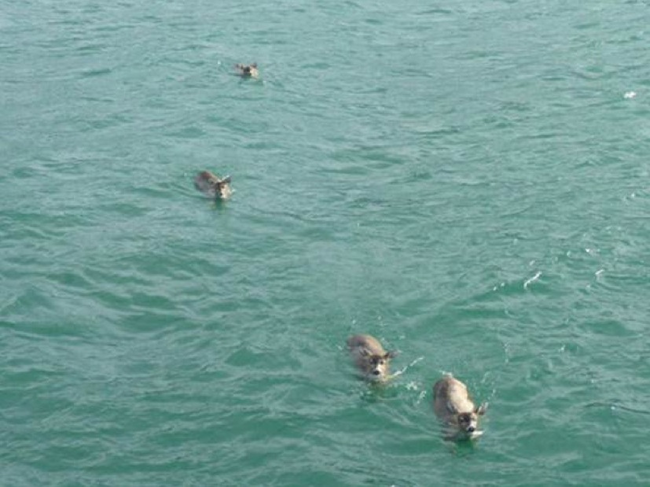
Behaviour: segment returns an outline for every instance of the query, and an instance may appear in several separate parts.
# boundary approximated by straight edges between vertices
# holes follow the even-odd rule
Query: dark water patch
[[[446,16],[456,13],[452,10],[439,7],[435,7],[437,8],[433,8],[417,12],[417,15],[421,15]]]
[[[586,322],[581,325],[582,330],[585,332],[601,335],[621,338],[635,336],[635,332],[627,328],[624,323],[613,320],[601,320],[593,322]]]

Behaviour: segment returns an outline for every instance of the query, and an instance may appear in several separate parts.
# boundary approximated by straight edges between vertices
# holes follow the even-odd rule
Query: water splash
[[[529,285],[538,280],[542,273],[541,271],[538,271],[533,277],[524,282],[523,287],[525,289],[527,289]]]
[[[400,370],[396,371],[391,377],[394,378],[399,376],[406,372],[407,369],[413,366],[424,359],[424,357],[422,356],[417,358],[409,364],[405,366]]]

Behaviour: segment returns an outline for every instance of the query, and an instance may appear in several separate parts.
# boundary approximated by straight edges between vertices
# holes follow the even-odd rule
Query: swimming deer
[[[222,179],[209,171],[201,171],[195,178],[194,182],[196,188],[211,197],[224,200],[229,198],[232,194],[232,190],[230,186],[231,181],[231,177],[227,176]]]
[[[236,63],[235,68],[239,71],[239,75],[245,78],[259,78],[259,72],[257,68],[257,63],[253,63],[249,65],[237,64]]]
[[[389,360],[398,354],[394,351],[386,352],[378,340],[369,335],[356,335],[349,338],[347,341],[348,348],[364,378],[372,382],[383,382],[390,378],[389,369]]]
[[[479,417],[485,414],[488,404],[484,403],[477,407],[472,400],[465,384],[448,374],[434,384],[433,388],[435,413],[447,426],[446,439],[476,439],[484,433],[478,429]]]

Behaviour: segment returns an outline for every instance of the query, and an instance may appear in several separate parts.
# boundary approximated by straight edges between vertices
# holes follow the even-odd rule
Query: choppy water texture
[[[364,486],[616,486],[649,485],[650,453],[646,423],[650,417],[649,261],[650,163],[650,4],[646,1],[462,1],[179,1],[0,0],[0,202],[0,484],[4,486]],[[444,442],[432,411],[431,385],[446,371],[464,380],[479,401],[490,401],[483,438],[474,446]],[[347,335],[369,332],[400,353],[393,366],[404,373],[385,389],[372,389],[357,379],[343,347]],[[216,205],[193,189],[192,178],[202,168],[233,176],[234,198]],[[259,62],[262,80],[243,80],[234,75],[234,63]]]

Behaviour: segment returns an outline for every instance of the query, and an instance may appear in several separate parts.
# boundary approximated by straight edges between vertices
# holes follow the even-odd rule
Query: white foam
[[[527,289],[530,284],[538,280],[542,273],[541,271],[538,271],[534,276],[526,281],[525,281],[523,285],[524,289]]]
[[[405,386],[407,390],[418,390],[419,388],[419,386],[413,381],[407,383],[406,386]]]
[[[422,360],[423,360],[424,356],[423,358],[422,356],[417,358],[409,364],[405,366],[400,370],[396,371],[392,376],[392,377],[396,377],[403,374],[409,367],[411,367]]]

